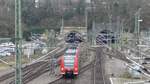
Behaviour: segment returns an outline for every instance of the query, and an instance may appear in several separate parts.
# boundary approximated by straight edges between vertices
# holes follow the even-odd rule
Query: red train
[[[66,50],[64,54],[61,58],[60,63],[60,71],[63,76],[69,76],[67,75],[72,76],[77,76],[79,71],[78,64],[79,50],[79,48],[77,47],[70,47],[67,49]]]

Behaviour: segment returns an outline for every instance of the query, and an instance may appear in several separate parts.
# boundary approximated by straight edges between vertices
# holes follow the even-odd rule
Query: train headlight
[[[73,69],[76,71],[79,69],[77,68]]]
[[[62,66],[61,71],[64,71],[64,68]]]

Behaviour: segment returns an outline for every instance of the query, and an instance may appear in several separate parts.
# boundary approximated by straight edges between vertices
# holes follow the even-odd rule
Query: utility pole
[[[123,37],[124,33],[124,20],[122,20],[121,25],[120,38],[120,43],[119,41],[121,49],[123,44],[124,39],[123,38],[127,39],[125,38],[127,37]]]
[[[87,29],[88,25],[88,12],[86,7],[85,9],[85,26]]]
[[[91,34],[90,33],[91,37],[90,35],[91,45],[95,44],[94,43],[94,34],[95,22],[95,13],[94,15],[95,9],[95,4],[94,0],[91,0],[91,5],[92,9],[91,7],[92,15],[92,32],[90,32]]]
[[[95,45],[96,37],[95,32],[96,34],[95,27],[95,21],[93,19],[92,28],[92,45],[94,46]]]
[[[55,36],[55,31],[54,30],[50,30],[50,34],[51,38],[50,36],[51,40],[51,47],[55,47],[55,40],[54,42]]]
[[[49,30],[46,30],[47,43],[47,47],[48,45],[47,49],[49,52],[51,45],[51,34]]]
[[[142,60],[144,58],[142,57],[144,56],[140,55],[140,47],[138,46],[140,43],[140,22],[142,22],[141,18],[140,20],[141,16],[140,14],[141,12],[141,8],[139,8],[137,12],[135,14],[135,27],[134,31],[136,39],[135,43],[136,41],[136,45],[138,50],[138,58],[139,56]],[[140,60],[139,61],[140,63]]]
[[[139,9],[135,14],[135,26],[134,31],[136,38],[136,43],[139,44],[139,40],[140,32],[140,22],[143,20],[140,19],[141,15],[140,17],[141,8],[139,8]]]
[[[88,38],[87,34],[88,36],[87,32],[88,34],[88,9],[86,5],[85,10],[85,23],[86,33],[85,31],[86,35],[86,38]],[[88,40],[89,39],[85,40],[88,41]]]
[[[64,24],[64,19],[62,15],[62,22],[61,20],[62,24],[61,29],[60,31],[60,34],[63,34]]]
[[[15,39],[16,49],[16,70],[15,75],[16,73],[15,77],[16,75],[15,79],[16,77],[15,84],[22,84],[21,69],[21,63],[22,49],[21,51],[22,45],[22,36],[21,21],[21,0],[15,0],[15,35],[16,41]]]

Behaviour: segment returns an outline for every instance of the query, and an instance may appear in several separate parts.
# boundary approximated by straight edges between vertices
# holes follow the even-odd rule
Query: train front
[[[68,48],[65,53],[63,57],[62,55],[61,61],[60,70],[62,75],[65,76],[74,76],[78,75],[78,62],[79,48],[77,47],[70,47],[72,48]]]

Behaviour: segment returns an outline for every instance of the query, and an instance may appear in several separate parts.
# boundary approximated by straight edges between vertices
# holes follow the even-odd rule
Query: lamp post
[[[16,70],[15,75],[16,73],[15,77],[16,79],[15,80],[15,84],[22,84],[21,73],[21,58],[22,50],[21,52],[22,42],[22,36],[21,21],[21,0],[15,0],[15,35],[16,41],[15,39],[16,49]]]

